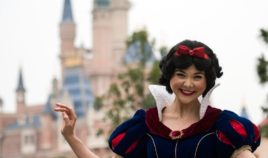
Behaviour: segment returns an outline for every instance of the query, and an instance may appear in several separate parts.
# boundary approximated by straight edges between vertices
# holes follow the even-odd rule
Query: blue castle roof
[[[138,41],[136,41],[136,42],[132,44],[128,47],[126,52],[124,56],[124,63],[129,64],[133,63],[134,62],[141,61],[143,57],[145,59],[147,64],[153,63],[156,59],[155,55],[154,54],[151,46],[147,43],[145,44],[143,49],[144,51],[144,55],[142,55],[141,48],[141,43]]]
[[[94,0],[95,5],[99,7],[108,7],[110,5],[110,1],[108,0]]]
[[[30,116],[32,117],[28,116],[26,117],[24,121],[23,119],[23,123],[15,122],[6,127],[6,130],[24,129],[27,128],[40,128],[41,126],[41,122],[40,115],[33,115],[35,116]]]

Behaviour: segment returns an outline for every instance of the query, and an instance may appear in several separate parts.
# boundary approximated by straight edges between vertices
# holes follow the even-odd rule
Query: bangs
[[[201,71],[205,71],[209,68],[211,64],[211,60],[209,59],[205,59],[193,57],[186,55],[181,55],[183,56],[173,58],[172,61],[172,65],[174,65],[174,68],[185,69],[189,67],[193,64],[197,69],[197,70]]]
[[[207,59],[208,60],[197,58],[191,58],[193,59],[193,63],[199,71],[207,71],[211,65],[211,60]]]
[[[192,61],[191,57],[187,56],[183,56],[185,55],[178,57],[174,57],[172,60],[172,66],[173,64],[175,69],[177,68],[181,69],[185,69],[190,66],[191,66],[193,62]]]

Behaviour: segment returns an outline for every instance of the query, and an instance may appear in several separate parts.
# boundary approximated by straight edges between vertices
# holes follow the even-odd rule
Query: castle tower
[[[94,0],[94,5],[92,13],[93,17],[92,26],[93,40],[92,47],[93,45],[92,51],[93,53],[92,58],[87,65],[86,70],[87,70],[91,80],[95,96],[100,96],[104,94],[108,89],[111,83],[115,76],[120,70],[119,68],[121,67],[123,55],[125,51],[126,47],[125,42],[127,38],[128,22],[128,14],[129,4],[128,0]]]
[[[18,84],[16,90],[16,103],[17,109],[16,111],[19,118],[22,118],[25,114],[26,110],[25,97],[25,93],[26,91],[24,87],[22,72],[22,70],[20,67],[19,73]]]
[[[75,56],[76,49],[74,44],[76,35],[76,27],[75,23],[73,19],[72,8],[71,1],[69,0],[65,0],[64,3],[63,11],[62,20],[60,24],[60,30],[61,48],[61,55],[60,53],[61,63],[62,73],[64,73],[64,68],[69,65],[70,62],[74,62],[70,60],[73,56]]]
[[[84,117],[88,107],[90,105],[93,103],[93,95],[91,90],[90,83],[84,70],[84,52],[79,49],[75,47],[74,42],[76,34],[75,31],[75,24],[73,18],[71,0],[65,0],[64,3],[63,13],[62,20],[60,26],[61,50],[61,55],[62,77],[63,83],[62,88],[62,92],[67,92],[70,97],[71,97],[72,105],[74,105],[75,111],[78,118]]]
[[[111,0],[112,21],[112,52],[113,56],[115,59],[114,65],[115,69],[121,68],[120,67],[122,63],[122,59],[125,53],[126,49],[126,42],[128,35],[128,11],[130,7],[130,5],[128,1],[126,0]]]

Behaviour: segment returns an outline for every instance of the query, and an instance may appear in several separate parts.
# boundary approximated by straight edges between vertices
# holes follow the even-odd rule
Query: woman
[[[215,85],[215,79],[221,77],[223,73],[216,56],[210,48],[201,42],[186,40],[174,46],[165,57],[161,60],[160,67],[162,72],[159,82],[160,86],[150,86],[149,88],[155,98],[157,106],[148,110],[138,110],[132,118],[118,126],[111,135],[109,141],[110,148],[117,154],[127,158],[167,158],[171,157],[182,158],[254,158],[253,152],[259,146],[260,140],[259,132],[255,125],[248,120],[237,115],[230,111],[214,108],[209,104],[208,99]],[[62,130],[63,135],[79,158],[93,158],[98,157],[88,149],[74,134],[75,116],[73,110],[62,104],[56,104],[55,111],[62,112],[65,124]],[[162,87],[167,89],[163,91]]]

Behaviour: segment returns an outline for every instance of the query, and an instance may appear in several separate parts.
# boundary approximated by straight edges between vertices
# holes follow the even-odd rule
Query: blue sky
[[[259,37],[259,28],[268,28],[268,1],[264,0],[226,0],[222,1],[208,0],[197,1],[195,0],[167,0],[163,1],[159,0],[131,0],[131,8],[129,14],[129,34],[134,31],[145,27],[149,33],[151,39],[156,38],[156,49],[163,45],[170,47],[180,41],[186,39],[193,39],[201,41],[210,46],[218,56],[223,69],[224,75],[218,82],[222,84],[215,91],[212,97],[212,101],[217,108],[232,110],[239,113],[242,103],[246,106],[253,121],[257,123],[261,120],[263,116],[259,106],[264,104],[268,91],[267,85],[263,86],[259,84],[255,68],[258,56],[263,52],[268,58],[268,47],[263,43]],[[59,23],[61,19],[63,0],[0,0],[0,72],[1,76],[0,89],[0,96],[4,101],[4,110],[12,113],[15,109],[15,89],[17,85],[19,67],[23,68],[24,81],[27,92],[27,103],[31,105],[45,103],[50,89],[52,77],[56,77],[60,78],[59,57]],[[72,1],[74,18],[77,24],[77,32],[76,45],[81,45],[91,48],[91,18],[92,0],[81,0],[77,1]]]

